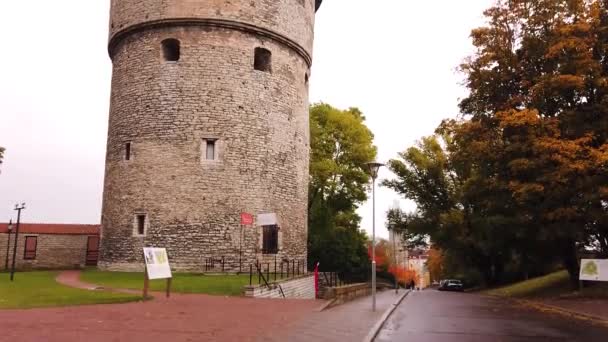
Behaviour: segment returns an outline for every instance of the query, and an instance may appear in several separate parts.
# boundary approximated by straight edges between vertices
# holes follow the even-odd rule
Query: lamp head
[[[13,220],[10,220],[7,228],[9,233],[11,232],[13,228],[12,221]]]
[[[386,165],[378,162],[371,162],[366,164],[373,180],[374,180],[377,178],[379,169],[383,166]]]

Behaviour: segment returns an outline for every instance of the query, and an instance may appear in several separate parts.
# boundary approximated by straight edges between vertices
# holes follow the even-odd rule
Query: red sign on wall
[[[241,224],[244,225],[253,225],[254,220],[254,216],[252,214],[246,213],[241,213]]]

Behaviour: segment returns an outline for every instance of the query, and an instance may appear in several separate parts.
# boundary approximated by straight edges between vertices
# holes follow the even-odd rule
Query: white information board
[[[172,278],[172,275],[167,254],[166,249],[164,248],[149,248],[145,247],[144,250],[145,261],[149,279],[163,279]]]
[[[276,213],[262,213],[257,215],[257,222],[258,226],[269,226],[278,225],[278,222]]]
[[[580,276],[580,280],[597,281],[608,281],[608,259],[581,259]]]

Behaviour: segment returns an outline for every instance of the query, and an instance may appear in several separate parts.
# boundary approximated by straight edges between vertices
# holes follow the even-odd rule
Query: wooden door
[[[99,256],[99,237],[97,236],[89,236],[87,241],[86,264],[88,266],[97,266],[97,264]]]

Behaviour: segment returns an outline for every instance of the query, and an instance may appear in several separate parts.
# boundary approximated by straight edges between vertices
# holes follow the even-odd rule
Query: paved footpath
[[[395,301],[402,295],[404,290],[400,290],[398,296],[392,289],[377,293],[377,308],[376,312],[371,311],[372,301],[371,297],[366,297],[334,307],[325,311],[313,313],[298,321],[285,327],[284,331],[278,331],[275,335],[264,338],[262,341],[297,341],[308,342],[313,341],[317,342],[322,341],[350,341],[358,342],[363,340],[374,326],[381,318],[385,311],[392,306]]]
[[[280,300],[214,296],[173,294],[170,299],[165,299],[162,294],[151,301],[122,304],[93,305],[21,310],[0,310],[0,341],[65,342],[80,341],[95,342],[120,341],[137,342],[166,341],[176,342],[183,341],[257,341],[276,331],[280,331],[290,324],[305,319],[322,305],[325,301],[307,300]],[[85,289],[95,288],[95,285],[83,283],[78,278],[78,272],[64,272],[58,279],[61,283]]]
[[[400,289],[399,296],[393,291],[388,290],[377,294],[377,312],[371,312],[371,297],[362,298],[321,312],[317,310],[325,301],[305,300],[257,299],[200,295],[174,295],[166,300],[162,294],[152,301],[121,304],[94,305],[24,310],[0,310],[0,341],[41,341],[58,342],[85,341],[89,342],[108,341],[148,342],[153,341],[297,341],[362,341],[382,316],[404,292]],[[56,279],[63,284],[89,290],[97,286],[80,281],[78,272],[64,272]]]

